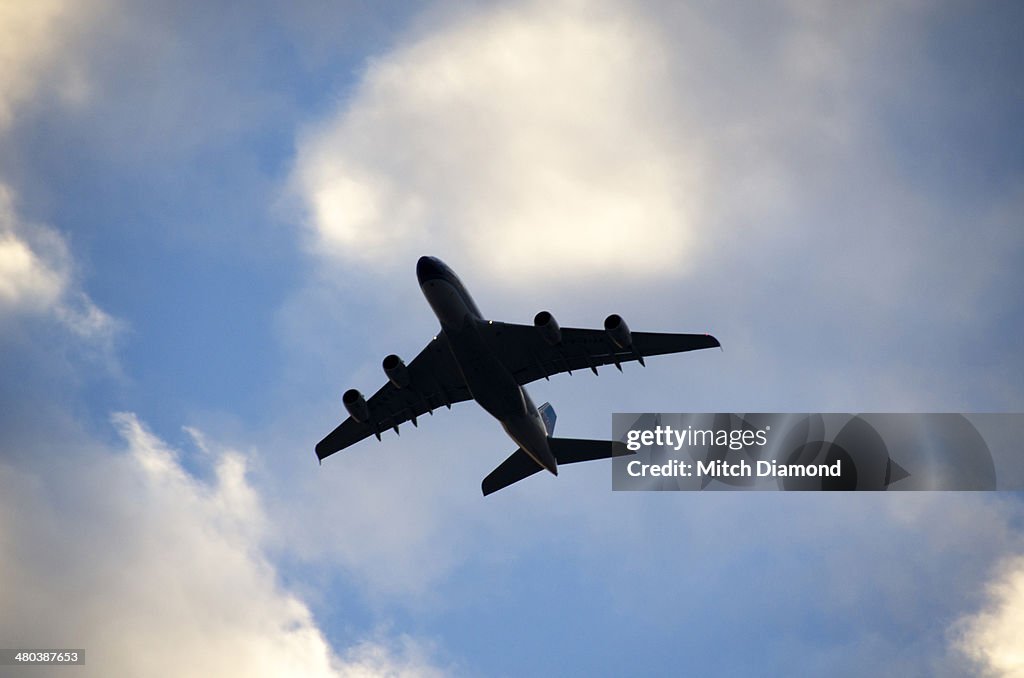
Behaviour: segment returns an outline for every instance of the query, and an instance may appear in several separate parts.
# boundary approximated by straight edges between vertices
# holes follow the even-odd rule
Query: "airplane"
[[[589,369],[598,375],[598,367],[613,364],[621,371],[621,363],[636,360],[643,366],[645,357],[721,346],[716,338],[708,334],[686,334],[631,332],[622,317],[614,313],[605,319],[603,330],[561,328],[548,310],[537,313],[531,326],[486,320],[456,273],[437,257],[421,256],[415,266],[420,288],[440,323],[440,331],[408,365],[395,353],[384,357],[382,367],[388,381],[368,400],[354,387],[341,396],[349,417],[315,446],[316,455],[322,464],[323,459],[374,434],[380,441],[381,433],[410,421],[418,427],[418,417],[442,407],[473,399],[499,422],[519,448],[482,481],[482,492],[486,496],[545,469],[557,477],[559,465],[630,454],[620,441],[553,438],[555,412],[548,402],[536,408],[524,385],[562,372]]]

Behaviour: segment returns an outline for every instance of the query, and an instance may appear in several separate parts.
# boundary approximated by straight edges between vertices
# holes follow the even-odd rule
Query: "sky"
[[[613,412],[1024,412],[1024,102],[1024,8],[1013,2],[608,2],[224,3],[0,1],[0,647],[84,647],[87,662],[60,675],[384,676],[653,675],[1024,676],[1024,500],[1019,492],[814,494],[611,492],[609,466],[596,463],[540,475],[483,499],[479,481],[515,447],[492,418],[470,402],[317,463],[312,447],[345,416],[340,394],[352,386],[371,394],[383,383],[382,356],[414,357],[439,327],[415,283],[415,259],[431,253],[455,268],[487,317],[521,324],[549,309],[563,326],[598,327],[607,313],[621,313],[635,330],[715,333],[725,349],[650,359],[647,366],[563,376],[529,386],[534,401],[554,403],[561,436],[607,436]]]

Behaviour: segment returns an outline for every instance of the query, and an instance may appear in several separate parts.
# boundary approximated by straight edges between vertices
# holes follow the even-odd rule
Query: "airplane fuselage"
[[[538,411],[525,389],[521,386],[484,339],[479,327],[486,323],[474,301],[462,283],[450,268],[438,259],[424,256],[417,262],[417,275],[421,289],[441,325],[441,332],[446,338],[454,359],[471,394],[481,407],[498,420],[511,438],[532,458],[544,468],[557,476],[557,462],[548,443],[548,434]]]

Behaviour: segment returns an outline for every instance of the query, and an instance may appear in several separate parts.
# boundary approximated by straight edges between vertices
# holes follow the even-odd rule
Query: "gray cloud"
[[[0,132],[9,127],[17,114],[17,109],[43,89],[53,89],[63,102],[74,104],[88,97],[88,86],[83,74],[71,60],[64,59],[68,50],[69,36],[91,22],[102,10],[104,2],[74,3],[58,0],[41,0],[33,3],[5,3],[0,10],[0,107]]]

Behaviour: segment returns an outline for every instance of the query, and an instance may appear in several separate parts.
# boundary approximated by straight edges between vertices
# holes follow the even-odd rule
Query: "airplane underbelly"
[[[444,328],[457,329],[462,327],[466,318],[474,310],[467,306],[465,299],[457,289],[447,282],[442,280],[434,280],[424,283],[422,289],[430,305]]]
[[[466,384],[474,399],[489,413],[500,420],[510,417],[526,415],[528,408],[522,388],[498,359],[487,347],[473,324],[469,323],[462,331],[449,336],[449,342]]]

